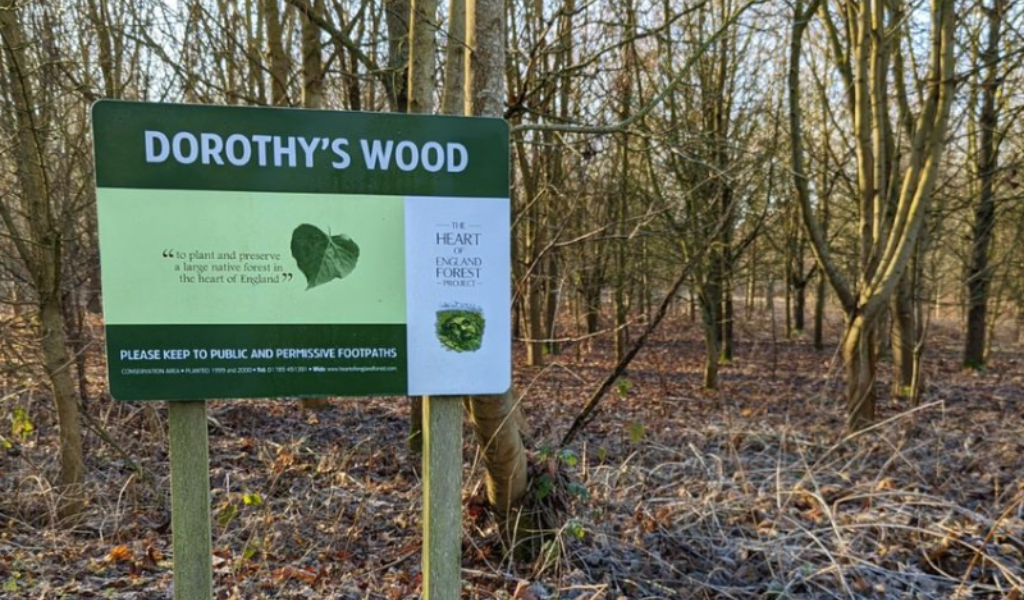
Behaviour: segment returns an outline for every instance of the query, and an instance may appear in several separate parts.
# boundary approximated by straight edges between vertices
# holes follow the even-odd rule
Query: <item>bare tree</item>
[[[66,226],[62,212],[53,193],[46,164],[51,160],[45,133],[54,114],[41,106],[36,96],[41,84],[40,76],[45,73],[27,52],[28,44],[21,21],[26,10],[13,0],[0,0],[0,39],[2,43],[4,76],[10,87],[4,95],[4,112],[13,114],[13,133],[16,140],[13,155],[18,189],[6,195],[0,205],[0,217],[29,275],[39,319],[39,339],[44,368],[53,392],[59,424],[61,516],[70,517],[79,513],[84,503],[85,468],[79,407],[72,374],[73,363],[63,318],[62,277],[63,248]]]
[[[916,115],[911,108],[904,79],[901,30],[906,5],[877,0],[840,2],[842,26],[836,26],[828,3],[814,0],[809,7],[797,1],[793,19],[788,82],[790,101],[790,139],[794,182],[804,222],[819,267],[828,278],[848,317],[842,352],[846,373],[848,427],[860,431],[875,420],[875,380],[878,359],[875,335],[886,309],[895,294],[916,246],[930,202],[946,142],[947,123],[954,94],[954,35],[956,19],[953,0],[934,0],[930,6],[931,46],[923,99]],[[856,282],[849,281],[837,264],[813,206],[804,159],[800,86],[800,71],[803,31],[820,6],[836,66],[851,93],[848,99],[856,150],[859,228],[858,275]],[[894,151],[894,132],[902,131],[910,141],[901,175],[899,157]],[[891,97],[898,99],[899,126],[891,124]],[[895,81],[896,93],[890,95],[889,80]]]

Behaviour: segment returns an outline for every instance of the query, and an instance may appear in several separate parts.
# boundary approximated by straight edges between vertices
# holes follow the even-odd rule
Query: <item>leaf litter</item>
[[[675,317],[632,366],[597,418],[570,449],[552,448],[587,396],[614,363],[610,344],[600,339],[590,349],[568,343],[542,367],[516,366],[516,382],[528,420],[535,500],[560,503],[563,515],[534,562],[521,562],[503,552],[484,506],[479,463],[467,429],[465,453],[463,597],[472,599],[809,598],[1021,598],[1024,585],[1024,352],[1000,341],[987,374],[961,373],[953,327],[934,326],[926,367],[928,388],[921,407],[883,401],[878,428],[852,440],[843,436],[840,374],[831,352],[816,352],[802,337],[773,343],[763,322],[741,328],[737,359],[723,368],[718,392],[700,389],[701,339],[683,317]],[[385,599],[416,598],[420,592],[420,478],[414,461],[404,450],[408,408],[404,398],[334,400],[329,410],[305,414],[287,400],[210,403],[211,485],[215,586],[220,599],[288,598]],[[162,404],[118,404],[100,396],[104,379],[100,353],[90,354],[91,412],[136,463],[135,467],[91,432],[87,435],[90,504],[80,522],[55,523],[56,495],[47,482],[56,473],[55,416],[33,366],[4,373],[6,389],[21,390],[6,400],[0,452],[0,596],[7,598],[108,598],[140,600],[170,598],[173,550],[170,546],[166,414]],[[545,493],[542,475],[555,482]]]

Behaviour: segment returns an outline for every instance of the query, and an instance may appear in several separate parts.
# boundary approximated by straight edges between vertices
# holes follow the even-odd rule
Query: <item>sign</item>
[[[117,400],[131,400],[343,395],[406,395],[498,394],[510,388],[510,233],[508,127],[499,119],[100,101],[93,108],[100,252],[110,391]]]

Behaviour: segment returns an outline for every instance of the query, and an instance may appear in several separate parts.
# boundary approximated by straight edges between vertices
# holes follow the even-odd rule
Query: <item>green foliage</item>
[[[559,452],[559,460],[570,468],[575,468],[579,463],[579,457],[576,453],[569,449],[564,449]]]
[[[439,340],[447,349],[457,352],[472,352],[477,350],[481,347],[485,325],[484,315],[479,310],[456,309],[446,309],[437,312],[436,333]]]
[[[628,427],[628,433],[630,442],[637,445],[644,437],[646,433],[646,429],[643,423],[635,422],[631,422]]]
[[[2,591],[7,592],[18,592],[18,583],[17,579],[18,575],[14,575],[6,579],[2,587]]]
[[[554,483],[551,477],[547,474],[543,474],[538,477],[534,494],[537,501],[541,501],[548,497],[554,490]]]
[[[586,534],[585,530],[581,522],[575,519],[570,519],[567,523],[565,528],[568,533],[577,540],[581,541],[585,538]]]
[[[254,492],[250,492],[243,495],[243,504],[246,506],[254,506],[258,507],[264,505],[261,497],[258,493]]]
[[[239,511],[237,505],[234,503],[228,503],[219,510],[216,517],[217,521],[221,526],[226,528],[238,515]]]
[[[19,407],[15,407],[12,413],[11,432],[12,436],[19,439],[23,442],[36,430],[26,409]]]
[[[633,385],[629,379],[625,378],[619,378],[616,382],[616,389],[621,399],[622,398],[626,398]]]
[[[298,267],[307,279],[307,290],[337,279],[341,279],[347,276],[355,269],[360,253],[358,245],[348,236],[341,234],[330,236],[314,225],[302,224],[293,231],[291,242],[291,253]]]
[[[567,490],[572,494],[578,497],[582,501],[586,502],[589,498],[589,490],[583,485],[576,482],[572,482],[567,485]]]

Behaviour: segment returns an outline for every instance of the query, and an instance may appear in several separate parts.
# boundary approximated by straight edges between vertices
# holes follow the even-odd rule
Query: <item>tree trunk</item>
[[[529,524],[515,518],[516,508],[526,492],[527,460],[517,424],[521,417],[515,414],[520,410],[515,404],[512,390],[500,396],[474,396],[469,399],[469,413],[476,437],[482,446],[489,502],[496,513],[502,531],[507,534],[513,527],[529,526]],[[505,19],[504,3],[500,0],[466,0],[466,29],[468,50],[465,57],[465,90],[466,114],[500,117],[503,113],[506,57],[505,52]]]
[[[301,19],[302,27],[302,70],[303,82],[301,99],[303,108],[320,109],[323,105],[323,64],[320,37],[321,32],[319,27],[307,14],[303,14]],[[324,11],[323,0],[314,0],[311,9],[321,16]]]
[[[543,292],[540,280],[541,275],[535,272],[528,275],[525,282],[527,292],[525,296],[526,301],[527,333],[529,339],[526,346],[526,365],[531,366],[541,366],[544,362],[544,343],[540,340],[544,337],[543,330],[542,307]]]
[[[702,302],[703,308],[702,314],[706,355],[704,368],[703,387],[709,390],[714,390],[718,388],[718,375],[720,356],[718,342],[719,319],[716,313],[721,302],[708,299]],[[713,288],[710,284],[707,288]]]
[[[835,61],[845,86],[851,90],[849,106],[856,152],[859,225],[858,276],[854,286],[840,270],[813,207],[804,163],[800,95],[801,37],[822,2],[814,0],[805,12],[802,0],[795,1],[788,74],[791,169],[804,227],[821,271],[827,276],[848,317],[848,323],[842,347],[847,374],[848,425],[855,431],[870,425],[874,417],[876,354],[876,328],[907,267],[927,215],[946,142],[949,114],[955,97],[955,52],[956,17],[954,0],[937,0],[930,5],[931,43],[927,80],[931,82],[922,96],[918,115],[913,115],[904,85],[901,30],[895,28],[892,35],[878,35],[878,28],[889,19],[900,17],[902,7],[878,0],[847,3],[842,30],[832,22],[828,6],[821,10]],[[890,98],[899,101],[900,124],[912,140],[907,155],[898,162],[893,154]],[[896,89],[889,93],[889,79],[896,81]],[[901,178],[893,173],[898,167],[904,170]],[[849,45],[843,48],[843,36]]]
[[[559,346],[555,340],[556,332],[557,314],[559,294],[559,284],[558,261],[556,255],[550,251],[546,260],[547,266],[546,273],[544,323],[544,329],[543,334],[545,339],[544,348],[549,356],[558,354]]]
[[[411,53],[409,62],[408,85],[409,103],[407,108],[409,113],[430,114],[434,111],[435,75],[436,63],[435,59],[438,0],[412,0],[410,10],[412,19],[410,29],[410,41]]]
[[[793,327],[795,333],[803,333],[805,329],[806,294],[806,290],[808,282],[801,280],[794,285],[793,320]]]
[[[822,350],[824,347],[823,333],[826,293],[827,290],[825,278],[820,273],[817,278],[815,296],[814,317],[814,329],[813,333],[814,345],[815,350]]]
[[[447,45],[445,51],[445,62],[441,112],[447,115],[459,115],[464,113],[464,70],[466,35],[465,8],[465,0],[449,0],[447,39]]]
[[[527,465],[525,452],[518,428],[518,418],[514,395],[511,391],[499,396],[477,396],[472,398],[467,407],[477,440],[482,450],[484,463],[487,468],[486,488],[489,502],[503,526],[514,525],[509,519],[515,512],[519,500],[526,490],[527,476]]]
[[[848,326],[843,346],[843,357],[846,374],[847,427],[851,431],[858,431],[874,423],[876,402],[875,382],[877,367],[876,345],[873,332],[874,324],[867,323],[861,316],[857,316]]]
[[[893,296],[890,309],[892,324],[891,347],[893,368],[892,379],[892,397],[897,398],[907,398],[913,395],[914,371],[914,350],[918,340],[914,308],[913,269],[907,269],[901,279]]]
[[[585,283],[582,292],[586,325],[586,334],[591,335],[596,334],[600,326],[601,298],[601,286],[590,283]]]
[[[323,82],[322,51],[320,41],[320,27],[312,21],[309,15],[304,13],[301,17],[302,29],[302,91],[301,98],[303,108],[312,109],[322,108],[323,96],[322,90]],[[321,410],[330,406],[328,397],[309,397],[300,399],[300,406],[302,410]],[[310,8],[318,14],[323,14],[323,0],[315,0]]]
[[[263,12],[266,29],[267,52],[270,60],[269,72],[271,81],[271,103],[275,106],[285,106],[289,105],[288,96],[288,86],[289,62],[283,46],[283,16],[280,10],[279,0],[263,0]]]
[[[434,110],[436,29],[438,0],[411,0],[409,11],[412,20],[409,24],[409,43],[408,82],[406,87],[408,96],[407,110],[411,113],[431,114]],[[423,447],[423,398],[418,396],[410,396],[410,432],[408,438],[409,448],[415,456],[421,454]]]
[[[927,329],[925,316],[927,312],[927,293],[923,288],[925,280],[924,272],[925,266],[925,254],[928,243],[928,236],[923,236],[919,243],[910,269],[914,277],[911,287],[914,313],[915,333],[912,355],[911,399],[914,406],[918,406],[925,389],[924,373],[922,368],[926,342]]]
[[[751,256],[750,263],[748,267],[747,281],[744,308],[745,316],[748,320],[751,316],[754,307],[756,291],[756,275],[758,266],[756,257],[757,249],[755,246],[751,251]]]
[[[734,308],[732,284],[731,267],[727,267],[726,274],[723,281],[724,285],[722,300],[720,333],[721,331],[721,345],[720,354],[723,361],[732,361],[735,353],[734,348]]]
[[[50,380],[57,410],[60,445],[60,501],[58,505],[61,518],[73,517],[81,511],[84,505],[84,484],[85,468],[79,409],[74,389],[68,345],[58,299],[53,296],[40,305],[40,317],[44,368]]]
[[[993,0],[993,9],[984,11],[989,21],[986,47],[980,58],[986,69],[979,120],[980,140],[977,156],[977,175],[980,180],[980,193],[974,216],[970,262],[967,272],[967,320],[963,365],[968,368],[981,369],[985,363],[987,312],[991,279],[989,255],[996,218],[994,184],[998,163],[998,145],[995,138],[998,125],[998,113],[996,102],[1000,84],[999,76],[1001,24],[1006,2],[1002,0]]]
[[[410,0],[385,0],[386,25],[388,33],[388,75],[393,83],[389,86],[394,93],[387,98],[391,112],[406,113],[409,101],[407,84],[408,80],[409,36]]]
[[[787,266],[785,276],[785,300],[784,304],[786,316],[785,325],[786,323],[786,338],[789,339],[793,336],[793,299],[792,286],[793,276],[791,267]],[[787,258],[787,265],[790,262]]]

